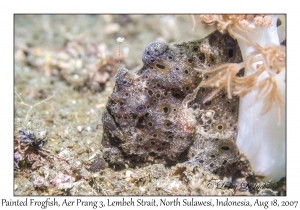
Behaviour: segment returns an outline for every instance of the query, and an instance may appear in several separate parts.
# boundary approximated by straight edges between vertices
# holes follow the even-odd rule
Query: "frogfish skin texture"
[[[159,42],[150,43],[145,49],[142,56],[144,66],[138,72],[132,73],[124,68],[119,69],[115,77],[116,84],[107,104],[107,110],[103,114],[104,135],[102,142],[104,149],[104,157],[111,166],[122,167],[126,165],[133,167],[159,163],[170,165],[182,162],[197,165],[205,170],[213,171],[219,168],[223,168],[239,159],[239,150],[236,144],[239,98],[235,97],[229,100],[223,89],[213,99],[204,103],[204,99],[215,89],[201,87],[201,83],[210,77],[209,73],[202,74],[193,69],[198,68],[208,71],[224,63],[237,63],[243,61],[237,42],[229,35],[216,31],[202,39],[189,42],[171,44]]]

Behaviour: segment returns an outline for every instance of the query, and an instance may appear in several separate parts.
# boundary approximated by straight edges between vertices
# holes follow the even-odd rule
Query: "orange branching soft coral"
[[[200,15],[201,23],[208,25],[213,25],[215,22],[214,15]]]
[[[277,115],[279,117],[281,116],[280,111],[281,106],[284,106],[285,104],[285,100],[280,96],[278,88],[277,83],[273,77],[270,77],[264,80],[259,83],[258,88],[259,92],[257,96],[257,100],[259,100],[263,99],[265,103],[264,107],[261,113],[264,114],[266,113],[271,109],[273,104],[276,103]],[[278,123],[280,123],[281,118],[278,118]]]
[[[233,95],[240,96],[239,112],[237,144],[241,152],[245,154],[250,161],[252,169],[256,175],[264,176],[266,181],[271,180],[277,181],[281,178],[286,176],[285,168],[286,164],[285,151],[285,121],[281,121],[285,113],[285,77],[286,57],[285,46],[280,46],[277,27],[280,22],[276,15],[250,15],[215,15],[208,17],[200,16],[203,24],[218,22],[218,30],[223,33],[228,32],[233,38],[237,39],[243,58],[243,62],[236,64],[224,64],[213,69],[205,71],[198,69],[202,74],[209,74],[209,78],[202,84],[206,87],[214,87],[213,92],[207,97],[210,99],[220,91],[226,90],[229,98]],[[240,78],[238,74],[235,73],[244,68],[244,76]],[[277,124],[275,119],[277,110]]]
[[[246,36],[244,35],[248,32],[256,33],[255,32],[255,27],[258,26],[256,27],[268,28],[272,26],[272,17],[269,15],[246,15],[240,14],[242,15],[200,15],[201,22],[204,24],[208,25],[212,25],[216,22],[218,22],[218,29],[221,33],[225,33],[227,31],[232,37],[241,39],[250,45],[253,44],[251,40]]]
[[[263,47],[251,39],[248,35],[255,34],[257,33],[256,29],[267,28],[272,26],[272,17],[269,15],[200,15],[201,22],[205,24],[211,25],[215,22],[218,22],[218,30],[223,33],[228,32],[233,37],[244,42],[247,46],[251,46],[253,50],[250,55],[243,59],[245,60],[238,64],[224,64],[211,70],[205,71],[199,69],[195,69],[202,73],[208,73],[211,75],[209,79],[203,82],[203,87],[212,87],[217,88],[207,97],[206,101],[212,99],[220,90],[225,89],[230,99],[234,95],[242,97],[254,90],[258,91],[257,100],[264,100],[265,104],[262,113],[267,113],[275,102],[278,112],[280,111],[280,107],[285,104],[285,100],[281,97],[276,83],[275,76],[285,69],[285,62],[286,58],[285,51],[285,46],[280,46],[272,45]],[[247,69],[248,73],[243,77],[239,77],[237,74],[242,68]],[[259,81],[258,79],[263,72],[267,72],[268,76]]]
[[[252,43],[249,38],[245,35],[249,32],[254,33],[254,30],[252,26],[251,28],[251,22],[246,20],[252,19],[251,16],[243,15],[218,15],[216,16],[216,20],[218,23],[218,29],[221,33],[225,33],[227,31],[232,37],[236,39],[240,39],[246,42],[247,43],[252,44]]]
[[[218,26],[220,30],[227,30],[228,28],[232,28],[236,26],[240,25],[246,28],[249,27],[254,27],[250,24],[253,23],[257,26],[267,28],[272,26],[272,17],[269,15],[260,15],[262,14],[252,15],[240,14],[238,15],[200,15],[201,22],[204,24],[208,25],[212,25],[216,22],[218,22]]]
[[[254,21],[255,25],[262,27],[267,28],[272,26],[272,17],[269,15],[264,16],[262,15],[258,15],[254,17]]]
[[[257,46],[257,53],[261,53],[262,57],[263,64],[268,72],[270,74],[275,75],[273,74],[278,74],[283,70],[285,69],[285,61],[286,57],[285,52],[285,46],[269,46],[263,47]]]
[[[212,99],[216,93],[217,93],[224,88],[226,89],[228,94],[228,98],[232,98],[233,84],[235,83],[236,77],[237,79],[236,74],[239,72],[240,68],[239,64],[228,64],[230,63],[219,66],[211,71],[206,71],[199,69],[194,69],[202,73],[208,73],[211,75],[210,78],[205,81],[202,82],[202,86],[205,87],[214,87],[218,88],[214,90],[204,101],[208,101]]]
[[[257,100],[264,99],[265,103],[262,113],[265,113],[271,109],[274,102],[279,110],[280,106],[284,105],[284,99],[281,97],[276,85],[275,75],[281,72],[285,66],[285,53],[284,46],[268,46],[264,47],[258,47],[245,61],[238,64],[224,64],[211,70],[194,69],[202,73],[207,73],[211,75],[210,78],[202,83],[202,87],[213,87],[217,88],[205,99],[207,101],[212,99],[220,90],[225,89],[228,95],[228,98],[232,98],[232,95],[236,95],[242,97],[244,96],[253,90],[258,90],[259,93],[257,97]],[[243,77],[238,76],[238,72],[243,68],[246,68],[253,73]],[[258,82],[259,77],[265,70],[270,76]],[[253,67],[255,63],[259,63],[255,68]]]

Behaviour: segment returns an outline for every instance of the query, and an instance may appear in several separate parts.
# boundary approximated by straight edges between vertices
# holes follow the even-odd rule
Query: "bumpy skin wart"
[[[107,105],[107,110],[103,115],[104,135],[102,143],[105,149],[104,156],[111,165],[122,167],[126,164],[131,167],[144,166],[155,163],[171,164],[186,161],[190,164],[196,164],[206,170],[213,171],[236,161],[239,155],[238,149],[235,143],[237,132],[238,106],[239,98],[228,99],[223,91],[216,95],[211,101],[204,103],[204,98],[208,96],[212,89],[201,88],[201,82],[209,78],[209,74],[202,74],[194,70],[194,68],[209,70],[228,62],[242,62],[241,54],[237,42],[227,34],[222,34],[217,31],[201,40],[178,44],[170,44],[158,42],[153,42],[146,47],[143,53],[142,60],[144,64],[143,68],[135,74],[131,74],[127,69],[119,69],[116,77],[116,85]]]

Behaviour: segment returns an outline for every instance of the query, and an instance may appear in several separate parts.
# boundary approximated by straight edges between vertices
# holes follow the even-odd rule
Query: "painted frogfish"
[[[161,163],[167,165],[173,165],[179,162],[186,162],[190,164],[197,165],[203,169],[211,172],[220,168],[224,168],[238,160],[240,154],[236,144],[239,98],[235,96],[228,100],[225,90],[220,91],[209,101],[205,100],[214,89],[201,87],[201,83],[210,77],[209,70],[225,63],[237,63],[243,61],[237,41],[228,34],[223,34],[216,31],[202,39],[190,42],[176,43],[151,42],[145,49],[142,55],[143,66],[139,71],[132,73],[124,68],[119,69],[115,77],[116,82],[114,90],[107,103],[107,109],[103,114],[102,120],[104,127],[104,133],[102,143],[104,150],[104,157],[111,166],[122,167],[126,165],[130,167],[142,167],[150,164]],[[194,68],[208,70],[208,73],[201,73]]]

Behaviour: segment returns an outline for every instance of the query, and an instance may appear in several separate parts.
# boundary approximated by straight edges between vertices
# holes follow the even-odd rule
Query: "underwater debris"
[[[101,170],[106,168],[106,163],[104,159],[98,155],[96,157],[92,159],[90,164],[88,164],[87,170],[93,172],[97,172]]]
[[[47,136],[47,131],[45,130],[43,130],[39,132],[35,135],[32,131],[21,129],[19,131],[19,137],[20,143],[22,148],[30,147],[34,148],[36,150],[40,148],[47,139],[46,134]]]
[[[24,121],[27,121],[28,118],[30,113],[31,113],[32,109],[37,106],[43,103],[44,103],[54,97],[56,93],[55,93],[49,97],[39,102],[34,104],[35,105],[30,105],[24,102],[21,97],[15,89],[15,93],[18,98],[19,98],[20,102],[19,102],[20,104],[25,106],[30,108],[28,110],[25,118]]]
[[[68,190],[66,189],[71,189],[73,186],[73,184],[71,176],[60,173],[55,177],[55,178],[50,181],[50,183],[59,189]]]
[[[227,34],[216,31],[203,39],[185,43],[170,44],[159,42],[150,43],[144,51],[142,59],[144,64],[143,68],[135,74],[131,74],[127,69],[121,68],[116,75],[116,85],[114,91],[109,98],[107,106],[107,111],[103,113],[104,136],[102,143],[104,147],[104,158],[112,165],[125,168],[125,164],[131,167],[144,166],[155,163],[172,164],[189,160],[189,164],[199,165],[206,170],[213,171],[220,167],[225,167],[238,159],[239,152],[235,142],[237,134],[237,126],[239,99],[235,96],[228,100],[223,89],[216,97],[208,101],[204,100],[214,89],[201,87],[201,83],[209,79],[210,73],[201,74],[193,69],[198,68],[209,70],[228,62],[241,62],[242,60],[237,42]]]
[[[23,127],[18,129],[18,134],[15,135],[14,140],[14,166],[15,170],[19,169],[21,166],[25,166],[28,164],[34,169],[39,165],[43,165],[44,159],[41,157],[47,157],[48,155],[48,150],[46,150],[43,146],[44,144],[47,140],[47,130],[42,128],[41,128],[39,123],[36,123],[36,125],[30,126],[30,122],[27,127]],[[40,163],[36,163],[37,160]]]

